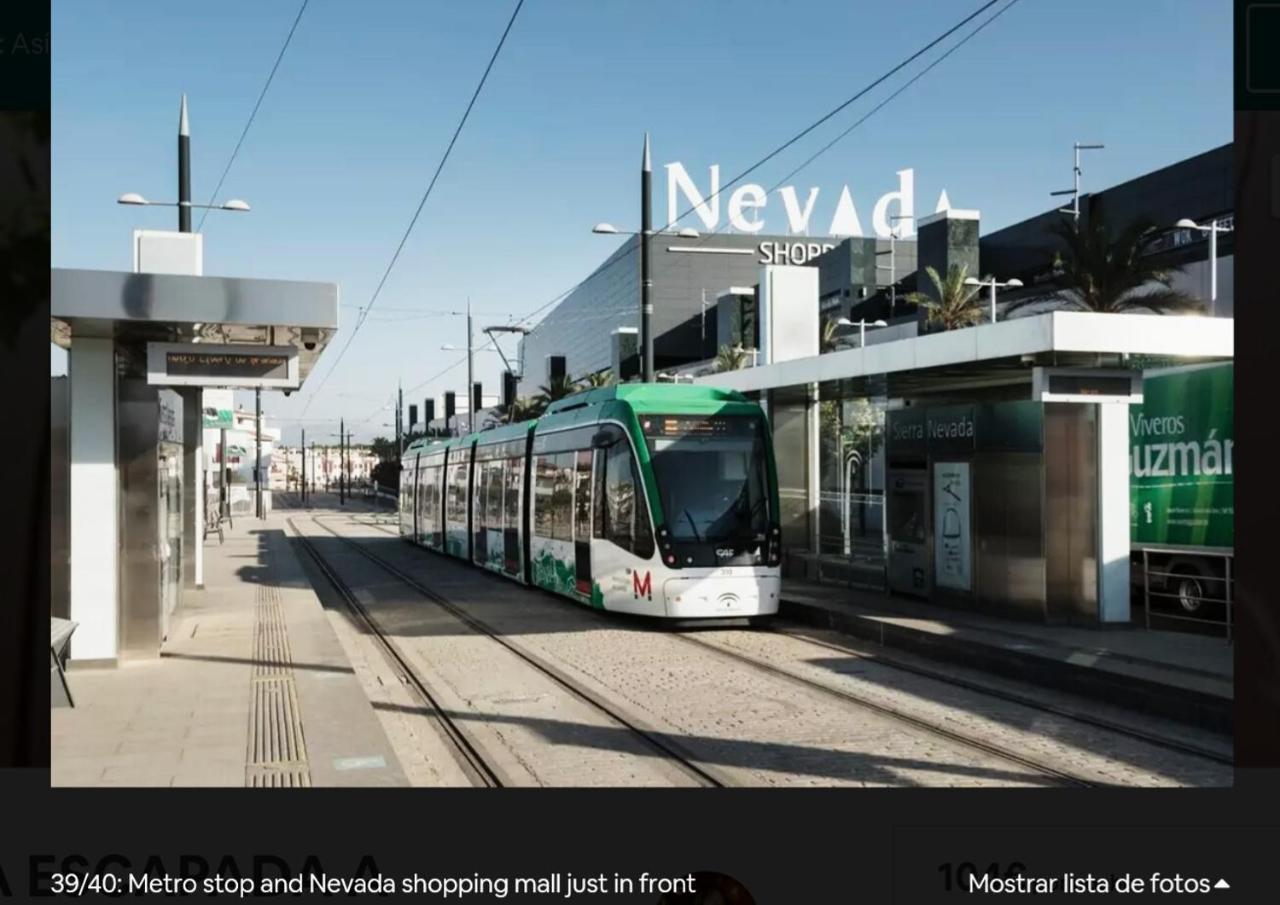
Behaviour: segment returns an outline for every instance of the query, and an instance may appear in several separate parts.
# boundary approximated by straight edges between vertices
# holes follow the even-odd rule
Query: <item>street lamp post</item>
[[[648,137],[646,133],[642,174],[642,224],[639,232],[621,231],[606,221],[593,227],[592,233],[607,235],[635,235],[640,237],[641,289],[641,348],[640,353],[642,382],[649,383],[654,382],[654,355],[651,319],[653,308],[651,300],[652,280],[650,274],[650,240],[655,233],[651,225],[650,183],[651,171]],[[699,232],[689,227],[674,231],[662,231],[668,235],[676,235],[682,238],[697,239]]]
[[[1074,157],[1073,170],[1073,189],[1050,192],[1051,196],[1057,196],[1069,194],[1073,196],[1072,209],[1060,209],[1058,213],[1069,213],[1073,215],[1074,221],[1078,225],[1080,213],[1079,198],[1080,177],[1082,173],[1080,162],[1080,150],[1103,149],[1105,145],[1098,143],[1089,144],[1077,142],[1073,144]]]
[[[964,282],[968,286],[990,286],[991,323],[997,323],[997,309],[996,292],[997,288],[1021,288],[1024,284],[1018,278],[1012,278],[1005,282],[999,282],[993,277],[988,280],[982,280],[972,277],[967,277]]]
[[[891,306],[890,317],[896,316],[896,247],[895,242],[898,229],[896,225],[897,221],[913,219],[912,215],[899,214],[889,216],[890,226],[889,232],[890,246],[889,252],[890,262],[888,268],[890,272],[890,282]],[[885,269],[883,265],[877,264],[877,269]]]
[[[1208,233],[1209,237],[1210,293],[1210,310],[1211,316],[1216,316],[1216,306],[1218,282],[1217,277],[1217,237],[1220,232],[1232,232],[1234,227],[1224,226],[1219,218],[1215,218],[1207,225],[1200,225],[1188,218],[1182,218],[1175,224],[1178,228],[1195,230]]]
[[[261,404],[261,386],[255,389],[255,482],[256,514],[259,519],[265,518],[262,489],[261,426],[262,417]]]

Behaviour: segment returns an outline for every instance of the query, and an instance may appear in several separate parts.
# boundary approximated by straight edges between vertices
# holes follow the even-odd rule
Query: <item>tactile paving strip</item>
[[[292,668],[291,655],[278,587],[260,584],[257,591],[254,638],[252,689],[245,785],[252,787],[306,787],[312,785]]]

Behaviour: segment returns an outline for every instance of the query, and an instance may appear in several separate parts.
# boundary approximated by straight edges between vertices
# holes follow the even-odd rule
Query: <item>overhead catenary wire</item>
[[[321,380],[320,384],[308,399],[304,412],[319,394],[328,379],[340,364],[378,298],[419,218],[468,119],[522,7],[524,0],[518,1],[462,116],[457,125],[441,159],[370,300],[359,317],[337,358]]]
[[[990,0],[949,28],[937,37],[867,85],[835,108],[739,173],[702,201],[706,203],[771,160],[860,99],[988,10],[997,5],[1001,0]],[[1019,0],[1010,1],[981,23],[820,149],[781,179],[770,192],[806,168],[956,51],[967,43]],[[593,276],[599,273],[599,269],[512,322],[517,325],[525,324],[566,298]],[[603,266],[611,267],[629,259],[639,248],[638,236],[633,242]],[[440,378],[465,362],[465,358],[452,364],[415,386],[415,390]],[[662,228],[667,230],[696,210],[695,204]],[[717,232],[718,228],[700,237],[696,244],[700,245]],[[592,312],[600,318],[613,312]]]
[[[207,203],[213,205],[253,123],[291,41],[301,19],[307,7],[309,0],[303,0],[297,14],[239,138],[227,163]],[[195,231],[199,232],[211,208],[206,206]]]
[[[856,101],[1000,1],[990,0],[902,62],[863,88],[853,96],[727,182],[702,202],[708,203],[726,189],[738,182]],[[861,118],[780,181],[773,190],[805,168],[925,74],[961,47],[1018,1],[1013,0],[999,10]],[[602,270],[626,260],[639,249],[639,241],[633,241],[625,250],[599,269],[517,320],[516,324],[525,324],[544,311],[561,301]],[[695,204],[662,228],[667,230],[698,209]],[[701,245],[711,235],[717,234],[716,230],[699,238],[696,244]]]
[[[778,179],[767,192],[768,195],[777,190],[805,169],[874,115],[976,36],[989,25],[1015,5],[1020,0],[1009,0],[1006,4],[980,23],[952,46],[887,96],[821,148],[785,175]],[[721,228],[703,234],[694,247],[698,247],[710,237],[719,233]]]

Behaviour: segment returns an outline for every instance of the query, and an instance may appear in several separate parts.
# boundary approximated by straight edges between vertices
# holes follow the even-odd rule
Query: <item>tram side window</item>
[[[432,477],[434,468],[430,466],[423,466],[419,471],[417,492],[420,526],[420,530],[424,532],[429,530],[429,525],[432,514]]]
[[[536,461],[535,482],[534,494],[535,504],[534,533],[541,537],[548,538],[552,537],[553,508],[553,497],[556,469],[554,456],[539,456]]]
[[[467,467],[464,462],[450,467],[451,474],[448,492],[448,520],[455,522],[465,522],[467,507]]]
[[[497,460],[487,463],[486,498],[486,528],[501,529],[502,523],[503,501],[504,497],[503,482],[505,469],[503,460]]]
[[[593,454],[591,450],[577,452],[575,462],[575,478],[574,529],[575,539],[579,542],[587,542],[591,536],[592,494],[592,468]]]
[[[446,519],[450,521],[454,519],[456,508],[456,488],[454,478],[457,465],[451,465],[446,467],[445,472],[446,476],[445,483],[445,498],[446,502],[445,511]]]
[[[654,547],[645,498],[631,450],[627,442],[619,442],[609,447],[604,473],[604,517],[603,536],[611,542],[646,559],[652,554]]]
[[[572,541],[572,496],[576,454],[572,452],[563,452],[555,455],[555,473],[552,500],[553,519],[552,526],[552,539]]]
[[[483,528],[485,519],[485,495],[486,485],[485,480],[489,464],[485,462],[477,462],[473,467],[475,476],[473,482],[473,492],[474,496],[472,513],[476,529]]]
[[[504,503],[505,517],[505,526],[510,529],[516,527],[519,523],[519,510],[523,459],[516,457],[506,460],[505,475],[505,499]]]

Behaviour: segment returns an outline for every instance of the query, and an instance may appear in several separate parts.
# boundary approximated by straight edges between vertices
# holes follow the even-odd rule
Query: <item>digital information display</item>
[[[231,345],[150,343],[148,347],[148,384],[275,388],[292,389],[299,384],[297,354],[293,347]]]
[[[758,429],[759,425],[757,418],[747,416],[722,416],[646,415],[640,419],[644,434],[649,437],[720,436],[753,436]]]

